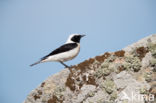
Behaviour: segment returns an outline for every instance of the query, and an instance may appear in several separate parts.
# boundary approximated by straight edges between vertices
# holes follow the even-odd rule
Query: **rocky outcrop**
[[[46,80],[39,86],[28,95],[24,103],[156,103],[156,45],[156,35],[152,35],[145,38],[119,51],[113,53],[107,52],[102,55],[91,58],[81,63],[70,68],[67,68],[58,73],[51,76]]]

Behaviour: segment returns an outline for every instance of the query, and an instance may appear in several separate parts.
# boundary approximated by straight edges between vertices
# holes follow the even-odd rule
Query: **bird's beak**
[[[85,35],[81,35],[81,37],[87,36]]]

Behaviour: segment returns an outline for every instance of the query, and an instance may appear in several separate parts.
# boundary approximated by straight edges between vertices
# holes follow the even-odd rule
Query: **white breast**
[[[80,50],[80,44],[77,44],[79,45],[75,48],[69,51],[62,53],[54,55],[49,57],[45,60],[43,62],[55,61],[59,62],[60,61],[64,62],[72,59],[77,56]]]

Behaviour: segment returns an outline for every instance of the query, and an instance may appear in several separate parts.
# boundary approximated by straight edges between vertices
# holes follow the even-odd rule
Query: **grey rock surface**
[[[81,63],[70,68],[63,69],[62,71],[49,77],[49,78],[41,83],[42,84],[32,91],[30,93],[25,100],[24,103],[156,103],[156,34],[144,38],[133,44],[128,46],[125,48],[119,51],[111,53],[107,52],[102,55],[91,58]]]

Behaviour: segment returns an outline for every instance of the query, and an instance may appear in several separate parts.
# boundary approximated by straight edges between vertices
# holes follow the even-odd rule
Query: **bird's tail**
[[[34,63],[29,66],[33,66],[37,64],[41,63],[41,59],[40,61]]]

